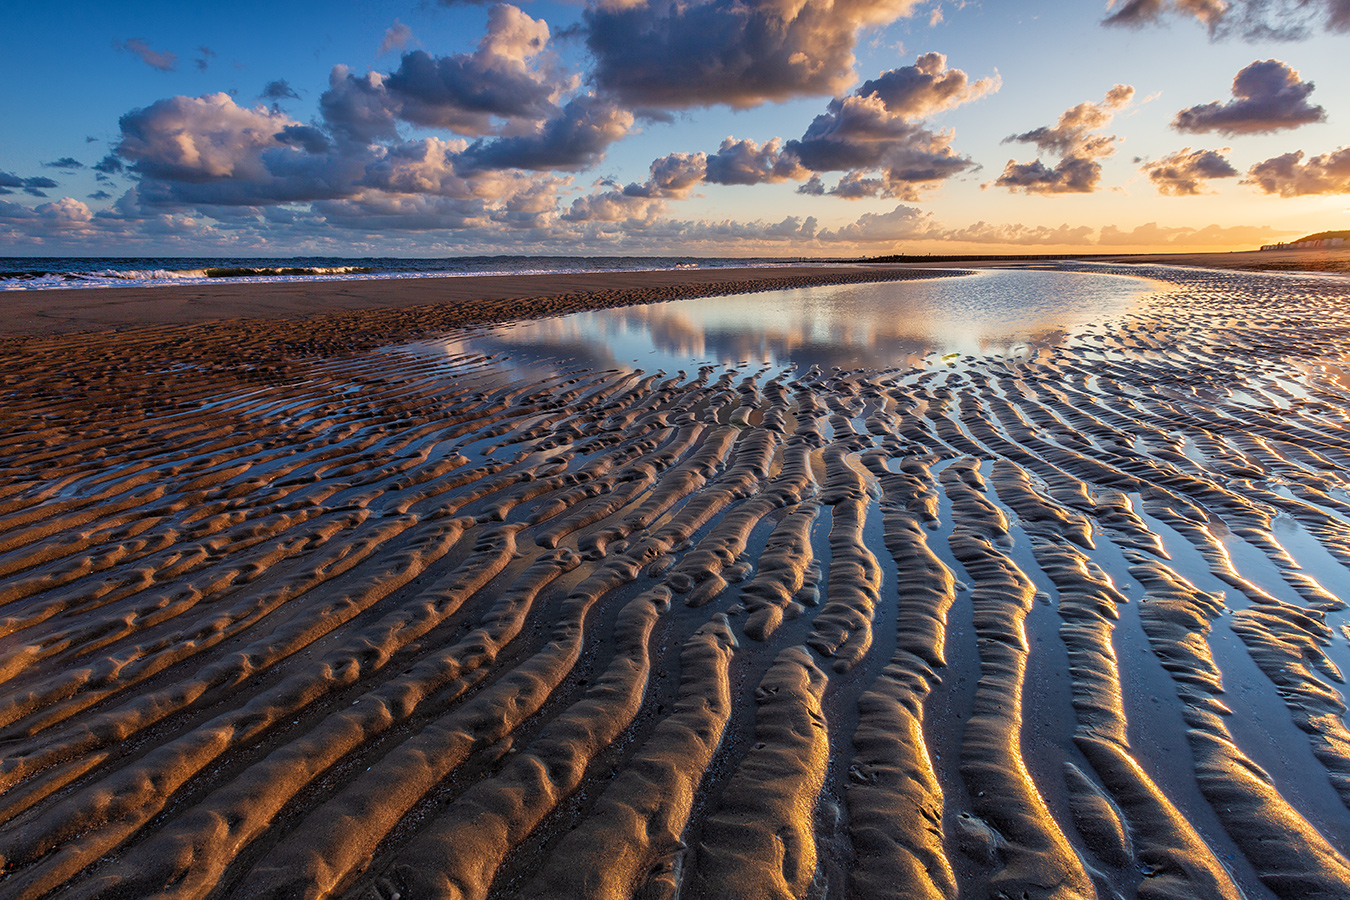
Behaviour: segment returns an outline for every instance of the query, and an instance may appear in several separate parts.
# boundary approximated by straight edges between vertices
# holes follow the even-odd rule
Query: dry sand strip
[[[145,326],[200,326],[203,322],[249,320],[312,322],[315,316],[325,316],[324,328],[312,330],[312,340],[326,341],[338,333],[349,340],[367,330],[383,343],[399,329],[427,330],[658,301],[823,285],[913,279],[951,273],[937,269],[854,264],[732,269],[693,269],[517,275],[494,275],[353,280],[321,283],[287,282],[252,284],[207,283],[150,289],[131,288],[79,289],[6,293],[6,316],[0,324],[0,334],[42,335],[113,330],[139,330]]]
[[[777,270],[505,280],[473,302],[464,284],[271,286],[250,297],[220,286],[148,292],[63,292],[25,298],[5,327],[41,330],[0,343],[0,900],[172,898],[821,898],[1285,898],[1350,897],[1350,748],[1343,674],[1350,662],[1350,284],[1334,280],[1133,265],[1160,284],[1118,322],[1036,345],[1031,354],[873,371],[706,366],[692,374],[581,369],[570,363],[521,381],[504,361],[468,352],[431,357],[400,343],[503,318],[730,291],[895,277],[896,269]],[[140,309],[159,303],[163,321],[130,327]]]

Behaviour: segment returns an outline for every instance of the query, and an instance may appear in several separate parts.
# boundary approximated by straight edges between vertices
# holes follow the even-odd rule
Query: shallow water
[[[927,356],[1026,356],[1037,344],[1054,343],[1066,333],[1108,321],[1126,312],[1134,299],[1157,285],[1144,279],[1097,273],[1033,270],[987,270],[944,278],[763,292],[736,296],[693,299],[587,312],[485,329],[470,338],[442,342],[448,353],[506,354],[509,364],[524,369],[542,362],[573,362],[591,366],[673,371],[704,365],[766,364],[772,367],[879,368],[919,363]]]
[[[1256,900],[1350,897],[1350,738],[1343,705],[1350,662],[1350,398],[1350,284],[1152,268],[1149,283],[1066,272],[1002,272],[885,289],[828,289],[656,306],[595,316],[604,350],[585,355],[588,332],[555,318],[556,342],[524,341],[533,325],[440,343],[333,352],[352,331],[342,318],[65,336],[9,346],[0,427],[0,899],[443,896],[455,884],[470,898],[767,896],[904,897],[1207,897]],[[628,342],[645,334],[646,363],[664,353],[668,375],[638,374]]]

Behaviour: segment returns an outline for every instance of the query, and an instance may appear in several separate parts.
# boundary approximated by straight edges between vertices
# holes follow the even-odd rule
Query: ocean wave
[[[731,266],[766,267],[801,264],[804,260],[710,258],[608,257],[477,257],[411,260],[390,258],[345,261],[299,260],[270,263],[266,260],[184,259],[182,267],[155,264],[174,262],[149,258],[121,260],[121,266],[110,260],[70,258],[6,258],[0,261],[0,291],[114,287],[157,287],[230,280],[253,282],[359,279],[394,279],[434,277],[552,274],[571,274],[587,272],[707,269]]]

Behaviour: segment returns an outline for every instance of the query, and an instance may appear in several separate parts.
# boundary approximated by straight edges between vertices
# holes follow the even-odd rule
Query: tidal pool
[[[880,368],[938,360],[951,354],[1016,356],[1029,354],[1036,344],[1057,341],[1067,333],[1110,320],[1125,311],[1136,297],[1156,285],[1143,279],[1101,273],[1021,269],[981,271],[923,280],[807,288],[675,301],[592,311],[489,328],[437,344],[450,352],[498,356],[509,366],[524,368],[568,362],[590,367],[675,371],[703,365],[763,364],[771,367]]]

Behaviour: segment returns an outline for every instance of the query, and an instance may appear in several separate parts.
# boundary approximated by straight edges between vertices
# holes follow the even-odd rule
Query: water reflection
[[[1152,284],[1142,279],[1092,273],[1028,270],[985,270],[975,274],[917,281],[822,287],[679,301],[588,312],[485,329],[470,336],[437,343],[448,352],[498,356],[512,368],[532,370],[570,363],[579,368],[636,368],[674,372],[704,365],[766,364],[772,367],[881,368],[922,364],[950,354],[1018,356],[1030,352],[1029,345],[1058,341],[1067,332],[1115,317]]]

